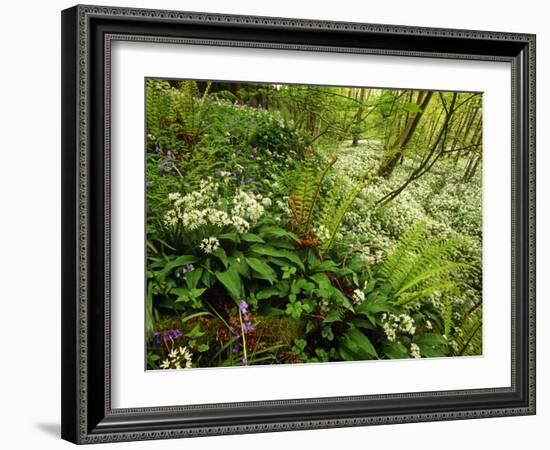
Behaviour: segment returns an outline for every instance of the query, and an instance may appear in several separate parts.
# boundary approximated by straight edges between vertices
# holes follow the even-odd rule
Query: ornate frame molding
[[[322,428],[535,414],[535,35],[522,34],[278,18],[91,6],[77,6],[63,12],[63,306],[63,363],[62,436],[75,443],[90,443]],[[236,46],[314,51],[342,52],[461,59],[475,59],[510,62],[512,66],[513,104],[512,136],[513,156],[513,228],[512,293],[513,303],[512,384],[511,388],[352,397],[344,397],[184,407],[112,410],[110,400],[110,254],[110,47],[114,40]],[[255,423],[204,423],[209,410],[253,407],[279,409],[315,404],[326,407],[325,416],[306,420],[278,415],[281,419]],[[223,39],[208,37],[179,37],[115,31],[129,22],[135,26],[158,23],[173,29],[193,26],[199,34],[234,27],[245,30],[256,39]],[[329,405],[352,400],[368,402],[396,399],[412,407],[413,412],[384,414],[373,411],[360,415],[332,417]],[[513,395],[505,405],[487,403],[484,407],[445,410],[441,408],[414,411],[414,403],[428,396],[432,398],[455,397],[467,400],[480,394],[493,398],[499,395]],[[267,29],[272,36],[283,31],[292,37],[314,30],[336,34],[332,43],[271,42],[254,33]],[[187,422],[183,419],[172,426],[166,414],[185,415],[190,409],[203,411],[200,422]],[[373,47],[336,45],[350,35],[376,39]],[[98,131],[92,113],[101,83],[103,91],[100,99],[104,122]],[[404,49],[385,47],[384,42],[391,38],[417,39]],[[103,145],[103,156],[98,164],[92,150],[92,141]],[[456,43],[454,52],[441,51],[441,39]],[[98,295],[94,282],[103,268],[103,291]],[[493,53],[482,52],[483,42],[498,43]],[[102,385],[101,405],[90,400]],[[100,19],[114,24],[114,31],[107,26],[97,30]],[[428,43],[428,48],[414,49],[419,37]],[[103,383],[91,382],[90,376],[104,373]],[[91,374],[101,356],[104,360],[103,369]],[[91,237],[98,229],[103,231],[100,241]],[[103,300],[102,305],[92,304],[94,298]],[[103,344],[103,351],[96,355],[98,344]]]

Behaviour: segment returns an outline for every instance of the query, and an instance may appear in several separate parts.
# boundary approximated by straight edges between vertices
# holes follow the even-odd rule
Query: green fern
[[[170,98],[165,92],[171,88],[168,82],[163,80],[148,79],[146,85],[146,118],[148,131],[152,134],[158,135],[163,125],[163,119],[165,120],[168,111],[168,115],[172,115],[172,110]]]
[[[443,320],[444,335],[449,336],[451,335],[452,328],[454,323],[452,318],[453,308],[453,303],[449,296],[443,296],[443,308],[441,313]]]
[[[450,239],[444,242],[437,239],[426,239],[427,226],[425,222],[420,222],[401,237],[394,251],[384,263],[380,269],[380,274],[385,281],[386,289],[393,297],[395,303],[399,305],[408,305],[415,301],[431,297],[435,292],[450,293],[457,290],[456,284],[449,280],[449,275],[454,271],[468,269],[468,265],[451,261],[451,254],[460,243],[459,239]]]
[[[335,243],[337,234],[341,224],[345,216],[349,211],[353,205],[357,197],[366,185],[367,181],[362,181],[348,188],[342,188],[338,185],[333,188],[329,193],[321,214],[320,225],[326,229],[328,234],[328,239],[322,239],[319,247],[319,251],[321,258],[328,253]]]
[[[176,133],[179,143],[172,143],[170,150],[177,152],[177,148],[189,149],[193,151],[200,141],[204,131],[203,126],[203,120],[207,112],[206,99],[212,83],[208,83],[201,100],[195,100],[199,92],[197,83],[193,80],[184,80],[179,89],[172,88],[168,82],[164,80],[148,79],[146,86],[146,115],[148,132],[159,138],[168,130],[172,133]]]
[[[419,222],[416,226],[404,233],[398,241],[394,250],[382,266],[380,270],[381,275],[396,289],[399,285],[399,281],[404,278],[404,271],[408,269],[413,258],[419,252],[422,240],[426,232],[426,222]]]
[[[461,356],[482,355],[482,310],[481,303],[475,307],[474,311],[467,312],[456,332],[454,337],[456,344],[456,354]]]
[[[289,197],[289,205],[292,216],[291,224],[292,222],[293,231],[303,240],[310,239],[313,237],[312,229],[315,211],[318,206],[321,187],[330,169],[336,161],[336,157],[331,158],[318,174],[314,168],[312,152],[310,148],[306,153],[301,174],[296,184]]]

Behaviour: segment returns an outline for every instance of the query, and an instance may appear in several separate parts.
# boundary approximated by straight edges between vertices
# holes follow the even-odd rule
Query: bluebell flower
[[[164,341],[172,341],[179,338],[183,336],[182,330],[177,329],[171,329],[173,330],[155,331],[152,338],[151,343],[156,346],[160,345]]]
[[[248,321],[248,305],[244,299],[242,299],[239,304],[239,310],[243,318],[243,320]]]
[[[193,264],[188,264],[184,266],[183,266],[181,270],[183,274],[187,273],[192,272],[195,268]]]
[[[159,168],[163,170],[165,172],[170,172],[175,168],[175,164],[172,161],[168,160],[164,160],[163,162],[159,164]]]

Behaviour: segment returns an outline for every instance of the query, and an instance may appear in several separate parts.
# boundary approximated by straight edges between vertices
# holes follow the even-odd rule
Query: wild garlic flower
[[[395,315],[393,314],[382,314],[383,329],[388,340],[393,341],[397,338],[397,333],[402,333],[412,335],[414,335],[416,329],[413,318],[406,314]]]
[[[410,356],[413,358],[421,358],[420,349],[418,345],[414,343],[411,343],[410,346]]]
[[[215,237],[210,237],[202,240],[200,246],[201,250],[203,250],[205,254],[210,254],[219,248],[220,245],[219,240]]]
[[[383,324],[383,329],[385,333],[388,340],[393,342],[396,338],[396,327],[390,322],[386,322],[384,323]]]
[[[356,289],[353,291],[352,300],[355,305],[360,305],[365,299],[365,295],[363,291],[359,289]]]
[[[247,233],[265,213],[265,209],[271,205],[271,200],[261,195],[244,191],[239,189],[233,198],[228,198],[219,194],[219,188],[209,178],[201,181],[199,190],[183,195],[176,193],[171,193],[167,196],[172,203],[172,208],[165,213],[164,222],[166,226],[173,226],[180,224],[187,230],[193,231],[205,226],[212,225],[222,230],[230,226],[240,233]]]
[[[325,225],[321,224],[316,228],[315,233],[321,241],[325,241],[329,239],[330,239],[331,235],[329,230]]]
[[[162,369],[173,369],[192,368],[192,354],[186,346],[181,346],[172,348],[172,349],[168,355],[167,359],[163,360],[159,367]]]

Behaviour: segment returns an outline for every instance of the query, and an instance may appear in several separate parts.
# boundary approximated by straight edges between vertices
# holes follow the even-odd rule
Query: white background
[[[69,448],[69,444],[59,440],[60,355],[60,121],[60,9],[71,6],[72,2],[55,0],[47,2],[11,2],[3,7],[0,45],[2,49],[0,120],[3,156],[0,167],[2,278],[1,334],[3,339],[0,380],[1,445],[6,448]],[[106,4],[217,12],[356,21],[538,33],[538,147],[539,199],[550,187],[549,177],[542,176],[550,169],[547,149],[550,144],[548,132],[550,92],[544,80],[549,78],[548,43],[550,39],[544,2],[535,0],[487,2],[465,0],[445,3],[438,1],[393,1],[377,2],[280,0],[273,2],[236,0],[110,1]],[[538,416],[314,431],[206,438],[189,440],[116,444],[121,448],[227,448],[298,448],[305,445],[332,449],[342,443],[349,446],[419,449],[439,445],[447,449],[480,448],[544,448],[545,428],[550,420],[550,394],[547,386],[549,358],[545,343],[550,340],[550,327],[539,326],[538,335]],[[550,268],[544,254],[550,250],[547,230],[550,226],[548,203],[543,200],[538,203],[538,225],[539,323],[543,325],[550,312],[546,299],[550,292],[545,276]]]
[[[187,404],[375,394],[510,386],[511,361],[510,343],[510,231],[511,109],[510,100],[511,80],[510,63],[505,63],[323,53],[313,53],[253,49],[116,42],[112,48],[112,212],[112,335],[113,367],[112,404],[114,408],[125,408]],[[144,184],[143,132],[144,116],[144,77],[161,76],[168,78],[181,77],[252,81],[264,80],[319,84],[365,85],[381,87],[424,88],[483,92],[484,141],[483,194],[483,294],[484,328],[483,356],[479,357],[294,365],[172,371],[144,371],[144,342],[143,309],[135,300],[145,298],[144,284],[135,282],[143,277]],[[236,385],[246,386],[245,390],[226,389]],[[181,386],[194,386],[191,391]],[[332,380],[346,380],[336,384]]]

